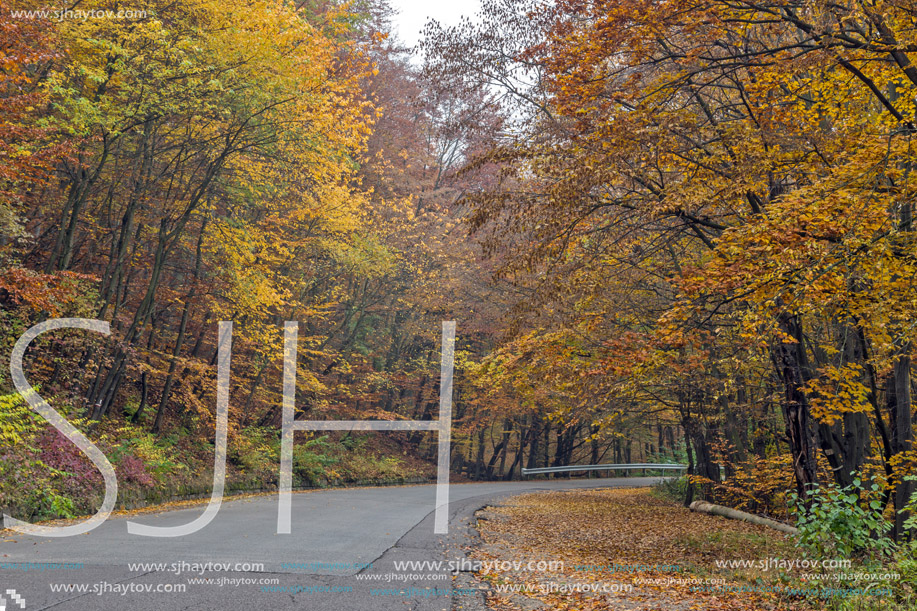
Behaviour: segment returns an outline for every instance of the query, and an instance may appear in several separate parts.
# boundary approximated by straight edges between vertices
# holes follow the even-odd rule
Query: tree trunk
[[[887,380],[887,405],[892,425],[891,430],[891,439],[893,452],[897,455],[911,450],[913,443],[910,371],[910,359],[905,348],[901,348],[902,355],[895,361],[893,369]],[[895,522],[893,534],[898,541],[903,540],[907,534],[902,523],[910,516],[907,512],[899,513],[908,502],[915,489],[915,481],[903,481],[896,486],[894,496]]]
[[[134,424],[138,423],[146,407],[148,394],[148,375],[145,370],[141,375],[141,399],[138,408],[131,418],[131,423]]]
[[[806,381],[807,361],[804,348],[802,329],[796,316],[783,313],[778,318],[780,329],[796,342],[790,344],[780,341],[773,349],[773,360],[784,388],[783,412],[793,461],[793,467],[798,495],[803,499],[807,498],[812,484],[817,482],[816,466],[809,422],[810,414],[807,399],[802,389]]]
[[[540,424],[540,417],[533,415],[533,419],[529,444],[529,450],[527,463],[526,467],[529,469],[537,468],[538,463],[539,445],[541,437]]]
[[[702,501],[695,501],[689,504],[691,511],[704,513],[748,522],[754,524],[769,527],[782,532],[790,534],[798,534],[798,529],[792,526],[763,517],[737,510],[731,508]]]
[[[474,478],[477,481],[481,481],[484,467],[485,444],[486,434],[486,428],[482,426],[478,433],[478,441],[477,452],[475,461]]]

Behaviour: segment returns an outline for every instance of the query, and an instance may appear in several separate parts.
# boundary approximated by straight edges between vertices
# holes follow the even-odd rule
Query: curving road
[[[36,611],[115,611],[216,610],[233,609],[361,611],[415,610],[448,611],[456,598],[456,607],[474,608],[475,592],[449,592],[453,586],[449,567],[395,567],[399,562],[450,561],[460,563],[474,538],[473,515],[477,509],[522,492],[579,488],[648,486],[658,478],[618,478],[458,484],[451,485],[450,535],[433,535],[434,485],[328,490],[293,494],[292,535],[276,535],[277,497],[267,496],[225,502],[212,524],[190,536],[168,539],[128,535],[124,517],[114,518],[87,534],[58,540],[4,533],[0,541],[0,597],[6,598],[6,610]],[[158,526],[186,524],[201,514],[203,507],[134,516],[133,521]],[[13,589],[20,599],[6,593]]]

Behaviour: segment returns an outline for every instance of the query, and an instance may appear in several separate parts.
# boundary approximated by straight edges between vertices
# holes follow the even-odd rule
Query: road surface
[[[468,609],[480,593],[453,589],[451,568],[468,569],[465,551],[474,538],[473,513],[480,508],[523,492],[580,488],[647,486],[658,478],[617,478],[521,482],[499,482],[451,485],[449,535],[433,535],[434,485],[327,490],[293,494],[292,535],[277,535],[277,496],[264,496],[225,502],[216,518],[203,530],[181,538],[150,538],[127,534],[125,517],[112,518],[87,535],[53,539],[5,533],[0,542],[0,597],[6,598],[6,611],[52,609],[56,611],[143,611],[256,609],[273,610],[302,609],[321,611],[450,611],[454,602]],[[173,526],[190,522],[203,512],[203,506],[130,517],[132,521],[157,526]],[[395,565],[404,562],[446,562],[441,567]]]

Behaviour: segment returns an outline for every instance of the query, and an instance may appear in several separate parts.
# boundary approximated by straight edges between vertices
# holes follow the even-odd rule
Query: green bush
[[[688,478],[685,476],[675,478],[666,478],[659,481],[653,488],[653,494],[658,497],[679,503],[683,503],[686,497],[688,486]]]
[[[864,488],[860,479],[856,478],[850,486],[845,487],[812,485],[807,508],[796,492],[789,493],[790,509],[795,516],[799,533],[796,544],[814,557],[821,558],[840,558],[887,557],[893,554],[896,547],[894,541],[887,536],[893,525],[883,515],[883,503],[879,500],[880,486],[874,482],[868,489]]]
[[[267,472],[276,472],[279,461],[279,444],[276,433],[265,429],[250,426],[231,437],[227,454],[228,458],[237,466],[242,473],[251,473],[255,474]]]
[[[376,480],[395,481],[403,480],[411,475],[410,471],[405,467],[403,461],[396,457],[378,457],[373,455],[360,453],[349,453],[346,460],[342,464],[340,468],[343,476],[350,481],[372,481]]]
[[[123,442],[123,447],[131,452],[142,460],[148,470],[158,479],[181,472],[189,472],[189,467],[180,460],[179,453],[174,449],[175,441],[174,437],[166,437],[161,440],[157,440],[156,436],[145,431],[132,431],[132,436]]]
[[[337,475],[332,467],[340,461],[331,454],[331,444],[326,436],[322,436],[294,446],[293,451],[293,473],[299,480],[301,485],[324,486]]]
[[[74,503],[69,497],[57,494],[57,492],[53,490],[49,490],[48,493],[52,514],[64,518],[73,518],[77,516]]]
[[[910,514],[903,524],[911,538],[910,542],[902,546],[896,555],[894,569],[901,576],[895,586],[895,591],[897,598],[910,606],[908,608],[917,608],[917,492],[915,492],[901,512]],[[908,481],[917,481],[917,476],[910,475],[903,478]]]

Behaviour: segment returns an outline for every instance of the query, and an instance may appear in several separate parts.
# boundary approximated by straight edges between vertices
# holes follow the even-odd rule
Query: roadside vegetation
[[[101,475],[62,434],[40,422],[17,396],[0,397],[6,409],[5,440],[9,443],[0,449],[0,508],[14,517],[32,522],[60,518],[71,518],[92,514],[103,497],[104,487]],[[169,435],[157,436],[130,426],[127,420],[120,423],[108,421],[94,430],[86,420],[71,419],[79,428],[90,434],[115,467],[119,484],[119,506],[129,509],[196,497],[209,498],[212,484],[214,444],[193,437],[181,429]],[[434,468],[430,463],[407,456],[398,444],[364,435],[335,434],[304,436],[294,448],[293,465],[293,486],[301,488],[318,488],[343,485],[392,484],[427,480],[434,477]],[[253,428],[242,431],[227,448],[226,490],[228,494],[240,492],[268,492],[277,488],[280,442],[278,431],[273,428]]]
[[[522,562],[523,570],[488,570],[475,576],[490,589],[489,606],[494,609],[679,610],[693,609],[743,611],[828,609],[832,611],[872,610],[905,611],[915,608],[916,579],[912,547],[895,548],[891,539],[875,540],[860,547],[841,549],[865,527],[854,515],[846,522],[853,532],[814,530],[803,526],[798,537],[751,524],[688,511],[671,493],[674,487],[670,484],[654,489],[622,489],[538,493],[513,498],[504,505],[479,511],[477,524],[482,541],[472,557],[490,563],[497,561]],[[525,570],[525,566],[531,561],[563,561],[563,570]],[[883,555],[873,553],[883,547]]]

